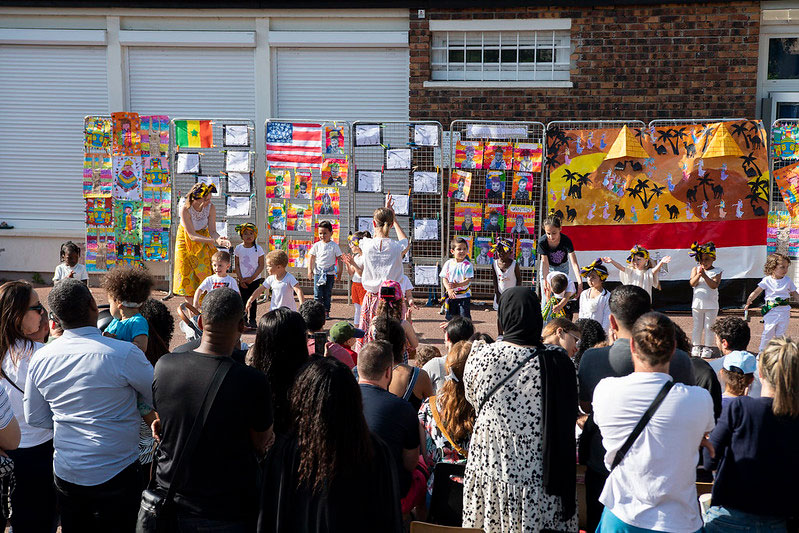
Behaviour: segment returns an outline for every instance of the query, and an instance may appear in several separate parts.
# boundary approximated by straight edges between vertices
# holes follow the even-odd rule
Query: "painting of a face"
[[[494,214],[491,214],[489,218],[489,225],[493,226],[497,226],[498,224],[498,215]]]
[[[532,254],[532,247],[528,246],[523,246],[521,250],[521,254],[524,259],[528,259],[531,258]]]
[[[498,179],[493,179],[491,185],[492,191],[496,192],[500,192],[501,186],[501,181]]]
[[[472,215],[470,210],[466,210],[464,213],[464,224],[471,224],[472,222]]]
[[[516,227],[519,228],[523,227],[524,225],[524,219],[522,215],[517,215],[515,219]]]

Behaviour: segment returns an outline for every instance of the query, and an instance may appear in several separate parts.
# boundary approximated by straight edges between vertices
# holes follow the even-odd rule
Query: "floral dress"
[[[502,342],[490,344],[475,344],[467,361],[464,373],[466,398],[478,411],[469,449],[469,459],[465,471],[463,527],[482,528],[487,532],[538,532],[544,529],[564,531],[578,531],[577,514],[564,521],[560,497],[547,494],[543,484],[543,421],[542,388],[539,358],[533,357],[486,401],[487,394],[535,350],[557,350],[557,347],[525,348]]]
[[[423,401],[418,413],[418,417],[425,431],[425,440],[423,444],[422,455],[431,473],[436,463],[440,462],[453,463],[466,463],[466,458],[458,452],[444,435],[436,423],[429,403],[430,397]],[[430,475],[427,486],[428,498],[432,495],[434,476]],[[469,444],[469,438],[465,438],[456,444],[463,450],[468,450]],[[437,403],[438,412],[441,417],[441,404]]]

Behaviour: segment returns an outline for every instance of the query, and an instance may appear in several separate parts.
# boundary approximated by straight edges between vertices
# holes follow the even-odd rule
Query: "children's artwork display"
[[[312,243],[310,240],[300,240],[290,239],[288,242],[288,246],[289,266],[292,267],[307,268],[310,260],[309,253]]]
[[[414,240],[438,240],[439,236],[438,219],[414,219]]]
[[[143,234],[143,259],[146,261],[167,261],[169,253],[169,231],[158,231],[146,230]]]
[[[84,172],[83,191],[84,197],[97,196],[111,196],[113,184],[111,157],[103,154],[85,154],[84,161]]]
[[[86,119],[84,127],[84,134],[85,138],[84,145],[84,153],[89,154],[103,154],[110,155],[112,152],[112,123],[111,119],[107,117],[93,116]]]
[[[287,248],[288,238],[284,235],[270,235],[269,240],[268,247],[269,251],[276,250],[286,250]]]
[[[196,183],[204,183],[208,185],[213,185],[217,191],[211,193],[212,197],[220,197],[222,189],[221,188],[221,180],[220,176],[196,176]]]
[[[536,260],[536,239],[519,238],[516,242],[516,259],[518,266],[526,268],[534,268]]]
[[[266,174],[266,184],[265,188],[266,198],[288,198],[291,182],[291,173],[290,169],[278,168],[268,168]]]
[[[294,174],[294,198],[299,199],[312,199],[312,171],[305,169],[295,169]]]
[[[451,174],[448,191],[448,197],[457,200],[464,201],[468,199],[469,194],[471,187],[472,173],[459,170],[453,170]]]
[[[145,189],[143,196],[142,225],[145,230],[169,230],[171,223],[171,192],[169,189],[159,188],[157,189]]]
[[[492,200],[503,200],[505,196],[506,179],[506,175],[505,171],[497,170],[492,170],[487,172],[485,190],[485,198]]]
[[[227,124],[223,126],[223,138],[225,147],[245,147],[250,145],[249,125],[237,125]]]
[[[482,232],[500,233],[504,231],[505,227],[505,206],[501,203],[490,203],[485,205],[485,214]]]
[[[113,197],[117,199],[136,200],[141,200],[142,182],[142,161],[141,157],[122,155],[124,156],[113,156],[112,160],[114,184],[113,191]]]
[[[483,159],[483,168],[491,170],[510,170],[513,166],[513,143],[490,141],[485,144]]]
[[[199,154],[195,153],[178,153],[176,161],[176,174],[196,174],[200,173],[200,161]]]
[[[142,242],[142,209],[143,205],[141,201],[131,201],[115,199],[113,203],[115,227],[115,240],[117,244],[138,244]]]
[[[355,132],[355,146],[377,146],[381,145],[381,130],[379,124],[357,124],[354,126]]]
[[[514,144],[513,155],[513,170],[520,172],[541,172],[543,147],[542,143],[520,143]]]
[[[334,155],[345,154],[345,140],[344,127],[333,124],[335,125],[325,127],[325,153],[329,155]]]
[[[533,177],[531,173],[523,172],[515,172],[513,176],[512,187],[512,200],[517,201],[529,201],[533,199]]]
[[[411,167],[412,157],[412,153],[411,149],[406,149],[390,149],[386,150],[386,164],[385,168],[388,170],[396,169],[397,170],[409,170]]]
[[[112,227],[114,222],[113,213],[113,205],[111,197],[91,197],[85,199],[86,209],[86,217],[85,222],[87,227],[97,226]]]
[[[226,203],[227,209],[227,217],[230,218],[242,217],[246,218],[250,216],[250,197],[246,196],[239,197],[229,196]]]
[[[467,203],[459,202],[455,204],[455,230],[465,232],[481,231],[482,227],[482,205],[478,203]]]
[[[343,158],[341,159],[325,159],[322,164],[321,177],[322,184],[326,185],[345,186],[347,185],[348,170],[348,163],[347,159]]]
[[[283,202],[270,201],[268,209],[268,221],[271,229],[277,231],[286,231],[287,227],[287,217],[285,203]]]
[[[168,155],[169,149],[169,117],[164,115],[155,115],[151,116],[140,116],[141,155],[144,157],[155,157]]]
[[[175,142],[178,149],[183,148],[209,148],[213,146],[213,137],[212,124],[210,120],[175,120]]]
[[[374,229],[373,221],[373,217],[366,217],[358,216],[357,219],[357,231],[373,233]]]
[[[482,168],[483,160],[483,146],[481,141],[459,141],[456,142],[455,163],[455,168],[470,169],[475,169]]]
[[[396,215],[404,216],[408,216],[410,213],[410,196],[408,195],[396,194],[398,195],[392,195],[394,211]]]
[[[88,226],[86,233],[86,248],[85,265],[88,272],[105,272],[113,268],[116,262],[116,253],[115,232],[113,228],[109,227],[96,227]]]
[[[320,124],[310,123],[268,122],[266,137],[266,160],[267,166],[298,168],[320,168],[323,158],[323,132]]]
[[[518,235],[535,235],[535,206],[511,204],[507,206],[506,215],[506,232]]]
[[[473,256],[475,265],[480,266],[487,266],[492,264],[492,258],[490,255],[491,248],[493,244],[493,237],[476,236],[475,238]]]
[[[164,156],[151,156],[147,157],[143,157],[143,188],[160,188],[167,187],[169,184],[168,158]]]
[[[797,148],[797,139],[799,139],[799,124],[793,123],[782,123],[772,127],[772,136],[771,145],[773,157],[777,159],[788,160],[792,160],[799,159],[799,151]]]
[[[310,205],[304,204],[290,204],[288,208],[286,229],[289,231],[308,232],[312,230],[312,209]]]
[[[141,156],[141,143],[140,128],[141,124],[139,115],[135,113],[118,112],[111,114],[112,120],[112,132],[113,154],[116,156]]]
[[[116,243],[116,264],[119,266],[124,266],[131,267],[140,265],[142,261],[141,250],[140,245],[128,243]]]
[[[324,216],[338,216],[340,213],[340,200],[339,189],[335,187],[317,187],[315,193],[315,198],[313,208],[314,214]]]
[[[790,236],[791,224],[791,214],[787,211],[772,211],[768,213],[767,224],[766,253],[771,254],[779,252],[788,255],[788,248]]]
[[[775,169],[774,176],[776,183],[788,210],[791,214],[795,216],[799,214],[799,163],[794,163],[776,170]]]
[[[358,171],[357,192],[382,192],[382,173],[379,171]]]
[[[434,265],[414,265],[414,277],[415,285],[420,286],[439,286],[438,271],[438,267]]]
[[[433,124],[414,124],[414,144],[421,146],[439,146],[439,130],[437,125]]]
[[[227,189],[229,193],[251,193],[251,173],[233,172],[227,172],[227,179],[228,187]]]
[[[251,170],[250,152],[238,150],[228,150],[225,154],[225,171],[230,172],[250,172]]]
[[[438,194],[438,189],[439,177],[437,172],[429,171],[414,171],[413,176],[413,192],[418,193],[425,193]]]

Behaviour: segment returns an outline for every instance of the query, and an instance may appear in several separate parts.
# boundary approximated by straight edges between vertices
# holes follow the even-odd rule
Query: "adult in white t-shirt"
[[[606,452],[605,465],[611,471],[599,499],[605,507],[599,529],[617,530],[625,525],[652,530],[680,533],[693,533],[704,525],[699,512],[695,483],[700,444],[714,426],[713,404],[709,392],[699,387],[675,383],[657,410],[617,467],[611,469],[615,456],[664,385],[672,379],[668,373],[670,361],[676,347],[675,327],[669,318],[659,313],[647,313],[637,320],[632,331],[632,352],[635,371],[627,376],[604,378],[596,387],[593,397],[594,420],[599,427]]]

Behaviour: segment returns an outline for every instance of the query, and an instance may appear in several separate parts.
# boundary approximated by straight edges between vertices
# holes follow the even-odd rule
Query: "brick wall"
[[[447,128],[452,120],[463,118],[548,121],[556,120],[627,119],[649,120],[660,118],[754,117],[756,112],[756,89],[760,16],[759,2],[732,2],[728,3],[601,7],[537,7],[496,9],[428,10],[425,19],[417,19],[416,9],[410,11],[410,116],[412,120],[438,120]],[[430,44],[429,20],[524,18],[569,18],[572,22],[571,89],[461,89],[423,88],[423,82],[430,80]]]

